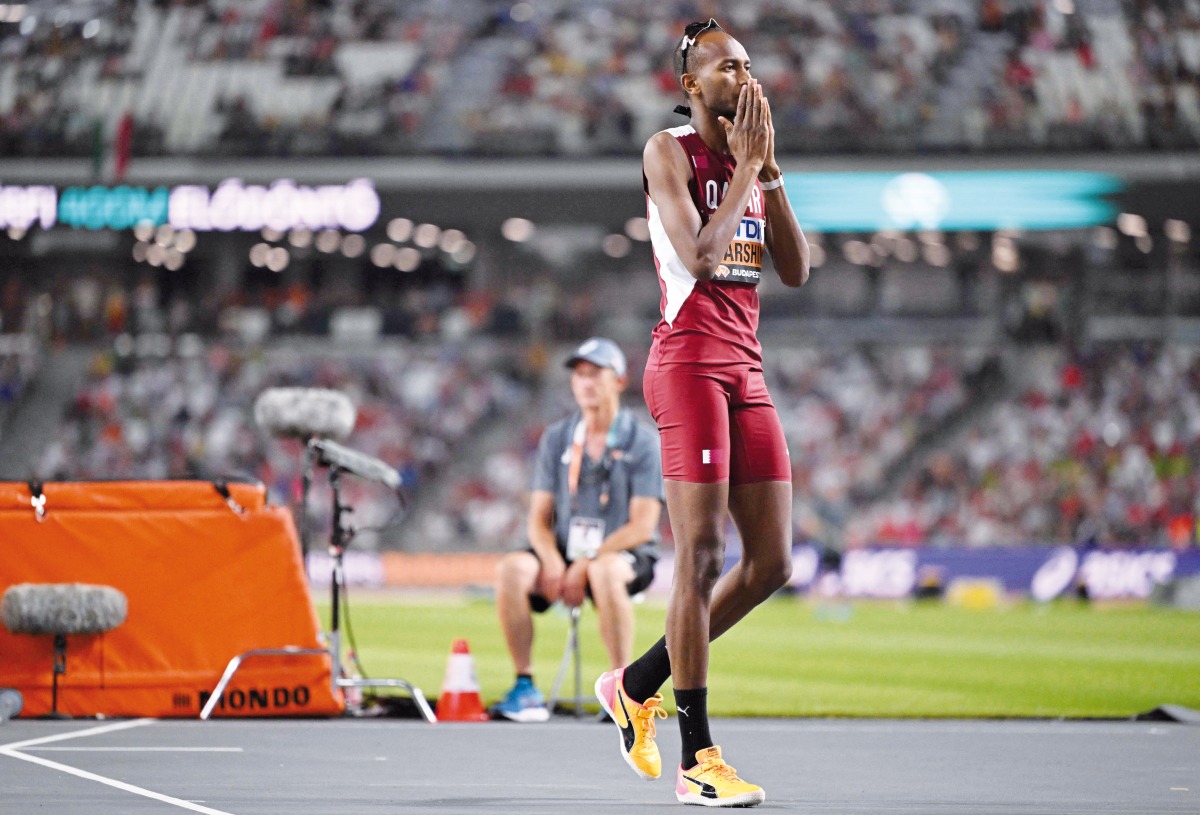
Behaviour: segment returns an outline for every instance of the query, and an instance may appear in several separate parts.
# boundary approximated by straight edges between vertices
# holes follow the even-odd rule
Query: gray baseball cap
[[[625,356],[617,344],[608,338],[593,337],[582,343],[565,363],[566,367],[573,368],[579,361],[586,361],[598,366],[612,369],[619,377],[625,377],[627,370],[627,364]]]

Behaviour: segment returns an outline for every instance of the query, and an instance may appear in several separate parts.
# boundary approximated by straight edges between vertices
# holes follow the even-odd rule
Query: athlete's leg
[[[730,484],[727,504],[743,540],[743,555],[737,564],[717,582],[713,595],[708,631],[715,639],[781,586],[790,576],[790,541],[791,473],[783,431],[759,371],[746,371],[731,401],[730,432]],[[677,775],[676,796],[681,802],[710,805],[714,788],[718,796],[749,805],[760,804],[766,795],[760,787],[738,778],[724,762],[720,748],[714,745],[707,727],[707,694],[688,697],[687,702],[696,701],[699,714],[705,717],[702,741],[694,735],[701,722],[691,722],[691,738],[680,708],[680,722],[683,739],[683,760]],[[677,708],[686,702],[677,689]],[[673,675],[676,660],[671,646]]]
[[[497,567],[496,580],[497,611],[508,648],[517,675],[531,674],[531,655],[533,639],[533,626],[529,595],[534,589],[540,569],[540,563],[535,555],[527,551],[510,552],[502,558]]]
[[[743,540],[743,559],[718,580],[713,592],[710,616],[709,638],[714,641],[786,582],[790,574],[790,462],[782,428],[760,372],[750,372],[740,381],[737,394],[739,404],[730,417],[730,508]],[[635,699],[653,695],[672,674],[665,637],[653,646],[625,671],[626,688]]]
[[[661,708],[662,696],[654,693],[634,699],[625,692],[623,681],[624,666],[632,648],[633,620],[631,593],[644,590],[653,580],[653,560],[633,552],[598,557],[589,570],[589,587],[600,618],[601,632],[609,652],[612,669],[602,674],[595,683],[596,696],[621,733],[620,746],[623,759],[642,778],[648,780],[661,777],[661,756],[655,741],[656,731],[655,718],[666,718],[666,712]]]
[[[707,672],[707,647],[712,589],[722,569],[730,467],[730,394],[741,383],[737,371],[656,370],[648,366],[643,389],[660,430],[666,503],[676,545],[676,562],[665,636],[624,672],[625,689],[635,698],[646,698],[655,693],[669,675],[674,677],[676,688],[702,688]]]
[[[696,755],[713,746],[707,711],[707,683],[709,656],[709,633],[713,589],[722,572],[725,544],[724,536],[729,492],[728,482],[709,484],[665,481],[665,493],[676,545],[675,571],[668,608],[665,639],[669,658],[681,739],[682,767],[690,768],[697,762]]]
[[[666,642],[671,664],[671,676],[676,689],[705,687],[707,679],[709,631],[713,589],[721,574],[724,561],[724,527],[729,495],[728,483],[700,484],[668,480],[664,482],[667,507],[675,542],[675,570],[668,607],[666,626]]]
[[[790,516],[791,486],[789,482],[761,482],[730,488],[730,509],[743,541],[743,558],[717,581],[713,589],[709,618],[708,639],[712,642],[729,630],[759,604],[788,582],[791,571],[790,542]],[[626,688],[633,698],[647,698],[655,693],[673,674],[665,636],[657,642],[626,671]]]
[[[720,580],[714,590],[711,630],[714,639],[729,629],[753,609],[787,583],[791,574],[791,512],[792,490],[790,482],[769,481],[730,487],[729,509],[743,541],[743,556]]]
[[[713,604],[712,634],[714,638],[722,634],[786,583],[791,573],[791,465],[783,429],[760,371],[748,371],[742,378],[731,418],[730,511],[743,541],[743,557],[722,579],[716,589]]]
[[[597,682],[597,695],[610,714],[616,710],[612,701],[634,700],[636,708],[630,722],[641,727],[632,731],[632,745],[625,750],[627,762],[640,755],[636,768],[642,777],[656,777],[662,769],[658,749],[653,743],[653,715],[660,715],[660,670],[674,677],[675,694],[685,755],[712,745],[703,698],[706,694],[709,621],[712,589],[722,569],[724,554],[724,526],[727,513],[729,464],[729,394],[737,378],[721,371],[664,370],[648,365],[644,382],[647,403],[659,427],[662,450],[665,498],[676,544],[676,562],[664,638],[628,668],[605,673]],[[624,713],[619,711],[614,719],[623,730]]]
[[[596,558],[588,567],[588,584],[598,617],[601,637],[609,654],[610,666],[614,669],[622,667],[628,663],[632,652],[634,628],[633,605],[627,587],[636,578],[633,566],[619,553],[607,553]]]

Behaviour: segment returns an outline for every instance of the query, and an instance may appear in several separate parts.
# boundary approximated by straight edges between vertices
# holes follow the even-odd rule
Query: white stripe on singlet
[[[679,126],[662,130],[676,138],[696,132],[693,126],[689,124]]]
[[[659,263],[659,274],[665,284],[666,298],[663,316],[668,325],[672,325],[683,304],[695,287],[696,279],[688,270],[676,252],[667,235],[657,207],[648,195],[648,223],[653,251]]]
[[[689,271],[673,247],[662,223],[658,208],[651,197],[647,194],[648,216],[648,224],[653,252],[659,264],[659,274],[665,284],[666,300],[663,317],[667,324],[671,326],[687,298],[695,287],[696,279]],[[688,124],[664,130],[675,138],[696,132],[691,125]]]

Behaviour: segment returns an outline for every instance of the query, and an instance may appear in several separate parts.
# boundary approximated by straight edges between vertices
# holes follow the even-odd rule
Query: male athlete
[[[689,24],[675,54],[676,73],[691,106],[677,108],[691,123],[655,134],[644,150],[644,181],[652,245],[662,292],[662,319],[655,329],[644,379],[645,398],[660,431],[666,499],[676,545],[676,563],[664,637],[629,666],[600,675],[596,695],[622,731],[621,749],[626,762],[644,779],[661,775],[661,760],[655,741],[655,717],[665,717],[658,689],[672,677],[682,739],[682,758],[675,782],[679,802],[709,806],[753,806],[765,800],[763,788],[740,779],[710,735],[706,705],[709,644],[787,582],[791,568],[790,542],[791,470],[783,431],[764,381],[757,329],[759,310],[758,288],[765,247],[783,284],[800,287],[809,274],[809,247],[787,200],[776,159],[770,109],[743,46],[711,21]],[[742,559],[723,577],[725,513],[731,514],[743,541]]]

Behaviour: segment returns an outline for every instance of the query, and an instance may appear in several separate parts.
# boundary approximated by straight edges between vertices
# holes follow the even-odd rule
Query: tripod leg
[[[577,648],[576,629],[577,618],[572,614],[568,627],[566,642],[562,658],[547,701],[547,706],[552,716],[562,696],[561,692],[567,672]]]
[[[575,687],[574,691],[575,703],[575,716],[580,718],[583,714],[582,677],[582,659],[578,633],[579,609],[576,609],[572,616],[572,624],[574,631],[574,673]]]
[[[57,708],[58,682],[59,676],[66,673],[66,648],[67,642],[64,634],[55,634],[52,679],[52,709],[48,718],[69,718],[58,712]]]
[[[313,454],[312,449],[306,441],[302,462],[301,492],[299,512],[299,533],[302,559],[307,576],[307,557],[309,550],[310,525],[308,515],[308,499],[313,477]]]

